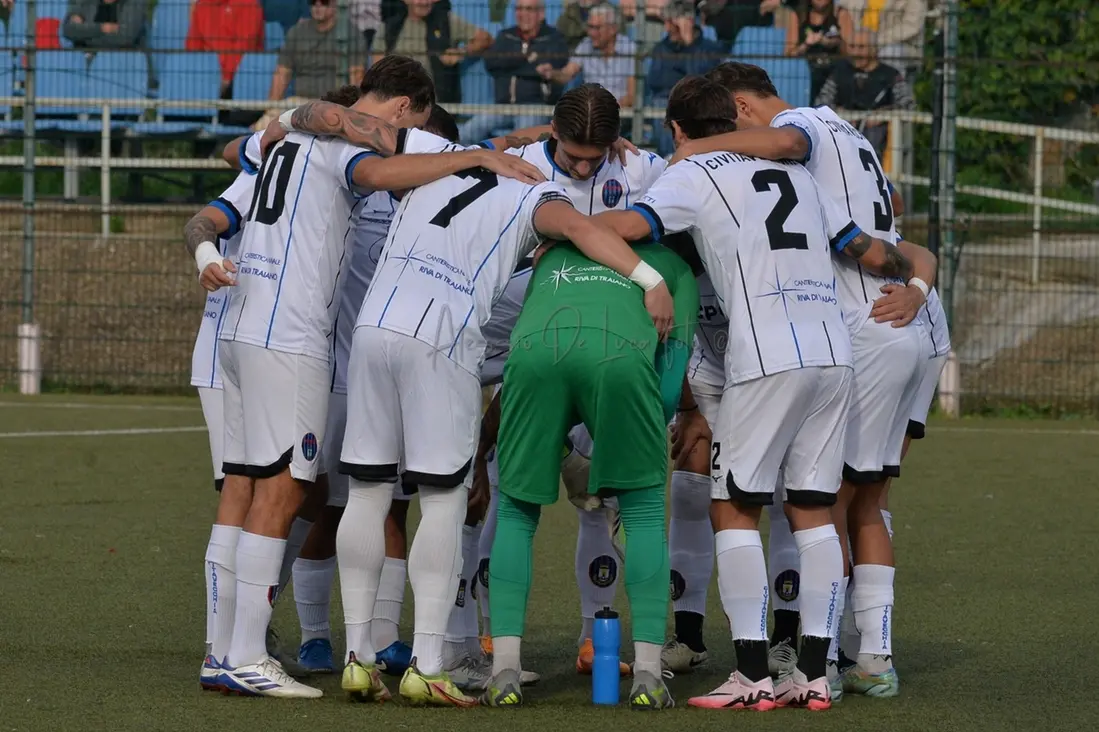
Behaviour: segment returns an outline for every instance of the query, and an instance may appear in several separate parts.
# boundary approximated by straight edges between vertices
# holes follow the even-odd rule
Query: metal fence
[[[404,43],[393,14],[430,12],[421,27],[451,35],[451,54],[426,41],[418,50],[445,92],[467,135],[549,118],[552,100],[566,82],[598,80],[613,87],[623,105],[624,134],[649,148],[661,147],[662,100],[678,74],[701,70],[727,57],[756,62],[769,70],[782,96],[796,105],[827,101],[877,140],[890,176],[905,195],[904,234],[940,252],[940,284],[951,315],[954,357],[941,385],[941,403],[951,412],[1006,409],[1046,413],[1099,413],[1099,199],[1098,49],[1082,44],[1078,30],[1099,21],[1091,2],[1057,3],[1057,28],[1030,29],[1028,17],[984,0],[951,1],[927,13],[924,2],[890,0],[879,11],[858,0],[841,0],[827,18],[843,46],[804,52],[805,24],[822,25],[799,4],[702,2],[694,21],[675,18],[679,5],[663,0],[593,10],[593,0],[516,0],[484,3],[340,0],[339,5],[265,2],[235,21],[236,57],[228,56],[199,3],[159,1],[142,15],[118,0],[115,20],[80,19],[122,35],[124,16],[144,24],[135,48],[117,51],[74,20],[63,0],[16,1],[5,24],[0,94],[0,390],[187,391],[190,355],[203,301],[179,233],[186,220],[233,178],[219,154],[223,144],[273,110],[294,106],[295,94],[352,81],[373,55]],[[538,78],[493,61],[511,52],[500,42],[544,18],[542,58],[526,59]],[[855,61],[869,49],[905,76],[901,87],[891,75],[878,98],[867,104],[859,90],[881,80],[875,64]],[[527,96],[513,97],[512,75],[526,82]],[[318,31],[326,11],[332,13],[330,36]],[[1005,33],[1024,43],[1013,47],[997,40]],[[289,88],[278,78],[291,67]]]

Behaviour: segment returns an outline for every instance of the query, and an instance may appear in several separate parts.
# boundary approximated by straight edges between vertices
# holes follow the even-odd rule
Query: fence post
[[[36,198],[35,181],[36,176],[35,155],[35,104],[36,96],[35,79],[36,57],[36,0],[26,0],[25,54],[26,64],[25,74],[23,192],[23,246],[21,320],[18,330],[18,365],[20,394],[36,394],[41,391],[40,330],[34,319],[35,202]]]
[[[1039,283],[1039,278],[1042,218],[1042,205],[1036,200],[1033,209],[1032,242],[1031,282],[1035,285]],[[1039,127],[1036,133],[1034,149],[1034,198],[1039,199],[1043,196],[1044,173],[1044,128]]]
[[[101,126],[100,168],[101,174],[101,236],[104,241],[111,235],[110,220],[112,200],[111,179],[111,108],[109,104],[104,104],[102,109]]]
[[[644,36],[645,19],[643,7],[636,7],[634,18],[636,45],[634,76],[635,76],[635,95],[633,101],[633,116],[631,126],[631,140],[635,145],[640,145],[643,138],[645,120],[643,116],[645,89],[644,59],[651,50]]]
[[[336,29],[337,51],[340,58],[340,76],[342,80],[338,87],[350,83],[349,73],[352,65],[348,55],[350,43],[350,31],[349,4],[348,0],[339,0],[337,7],[337,20]],[[366,59],[359,59],[359,63],[365,64]]]
[[[939,259],[939,290],[949,325],[955,326],[954,308],[957,255],[955,241],[956,132],[957,102],[957,83],[956,64],[958,41],[959,0],[946,0],[943,33],[944,37],[942,65],[943,69],[942,97],[941,164],[940,211],[942,230],[942,253]],[[953,352],[949,356],[940,381],[939,407],[951,417],[959,416],[961,390],[960,367]]]

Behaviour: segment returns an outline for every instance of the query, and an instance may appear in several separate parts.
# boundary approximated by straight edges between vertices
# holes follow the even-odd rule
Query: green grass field
[[[685,698],[716,686],[730,670],[733,651],[715,589],[710,593],[709,664],[692,675],[672,679],[670,688],[683,707],[653,716],[592,707],[588,682],[572,671],[579,609],[572,568],[576,520],[567,503],[546,511],[536,549],[537,572],[524,662],[543,674],[543,683],[527,693],[528,707],[512,712],[407,709],[396,703],[380,708],[345,704],[334,677],[319,680],[328,697],[314,702],[227,698],[199,691],[197,681],[204,632],[202,559],[214,505],[204,431],[196,400],[63,397],[26,400],[4,395],[0,413],[0,730],[300,730],[481,730],[488,732],[565,729],[772,730],[1095,730],[1099,720],[1091,694],[1099,683],[1099,639],[1094,620],[1099,559],[1097,423],[978,420],[933,423],[928,439],[916,445],[894,492],[898,577],[895,639],[903,696],[894,700],[848,699],[825,715],[785,710],[763,715],[686,709]],[[276,608],[276,625],[289,643],[297,639],[296,617],[289,597]],[[343,646],[338,601],[333,614],[337,650]],[[120,430],[129,434],[71,434]]]

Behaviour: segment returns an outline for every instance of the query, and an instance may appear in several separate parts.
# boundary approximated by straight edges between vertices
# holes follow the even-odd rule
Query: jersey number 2
[[[453,217],[459,213],[483,195],[498,185],[498,177],[493,173],[483,168],[471,168],[455,172],[455,176],[463,179],[472,178],[476,181],[474,185],[451,198],[428,223],[444,228],[448,227]]]
[[[875,228],[880,231],[888,232],[891,228],[893,223],[893,213],[890,193],[884,176],[876,160],[873,152],[865,148],[859,148],[859,155],[863,166],[866,171],[871,172],[875,175],[881,202],[874,202]]]
[[[788,218],[799,202],[796,190],[787,172],[783,170],[773,169],[758,170],[753,176],[752,183],[757,192],[768,192],[776,185],[780,195],[771,212],[765,220],[765,226],[771,250],[789,249],[808,250],[808,239],[805,233],[787,232],[784,227]]]
[[[300,144],[284,142],[278,148],[264,163],[260,172],[260,183],[255,189],[248,220],[268,225],[274,225],[282,215],[285,205],[285,195],[296,156],[300,148]],[[272,184],[274,188],[272,197]]]

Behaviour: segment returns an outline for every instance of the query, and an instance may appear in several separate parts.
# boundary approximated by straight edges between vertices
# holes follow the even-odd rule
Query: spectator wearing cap
[[[222,98],[230,98],[232,80],[244,53],[264,50],[264,21],[262,8],[257,0],[197,0],[192,6],[189,27],[185,43],[186,51],[218,52],[222,75]]]
[[[310,18],[301,21],[289,30],[279,55],[269,94],[270,100],[282,100],[293,81],[295,96],[318,100],[328,90],[347,83],[358,84],[363,76],[365,52],[363,36],[354,32],[347,33],[346,47],[341,47],[336,30],[337,12],[334,0],[312,0]],[[349,66],[349,76],[341,76],[340,70],[345,57]]]
[[[544,0],[517,0],[515,8],[516,26],[502,30],[484,56],[485,69],[494,77],[496,104],[553,105],[564,90],[562,85],[546,78],[565,65],[568,58],[567,41],[559,32],[545,22]],[[498,128],[520,129],[546,123],[546,117],[542,115],[489,113],[476,115],[460,126],[461,139],[468,142],[477,142],[489,136]]]
[[[146,0],[71,0],[62,27],[62,35],[73,43],[74,47],[80,49],[111,50],[133,50],[141,47],[145,36],[146,18]]]
[[[636,44],[619,32],[620,21],[617,8],[609,3],[603,2],[591,8],[587,17],[587,36],[575,49],[567,64],[562,69],[556,69],[549,63],[540,64],[536,69],[542,77],[557,84],[567,84],[583,71],[585,82],[599,84],[612,93],[622,107],[633,106],[636,86],[635,67]]]
[[[685,76],[706,73],[720,62],[727,51],[720,42],[703,38],[701,27],[696,22],[694,7],[686,0],[671,0],[663,11],[666,35],[652,51],[652,65],[648,74],[646,83],[653,96],[655,106],[664,106],[673,87]],[[661,133],[658,143],[658,153],[663,156],[671,155],[675,148],[671,132],[665,129]]]
[[[477,56],[493,43],[489,33],[454,13],[448,0],[405,0],[399,3],[383,3],[384,43],[381,49],[384,53],[408,56],[420,61],[432,76],[436,89],[437,100],[441,103],[461,102],[460,63],[466,56]]]

